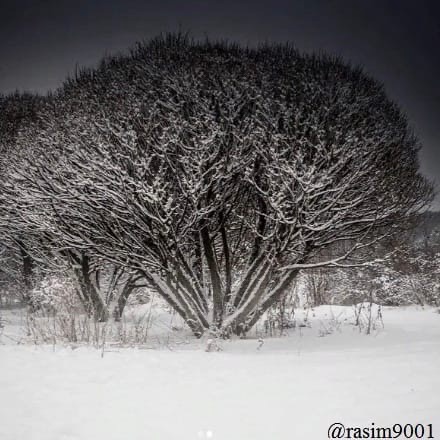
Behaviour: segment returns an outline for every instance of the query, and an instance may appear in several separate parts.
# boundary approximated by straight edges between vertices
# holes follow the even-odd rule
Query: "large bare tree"
[[[34,262],[31,255],[30,248],[32,244],[25,228],[16,227],[17,223],[21,217],[21,213],[15,204],[15,200],[8,198],[5,189],[6,180],[14,167],[18,162],[21,155],[17,141],[21,131],[36,120],[38,111],[42,107],[43,97],[29,93],[20,93],[16,92],[8,95],[0,95],[0,247],[8,258],[2,262],[0,270],[8,275],[10,280],[14,280],[22,294],[23,299],[29,300],[29,294],[33,284]]]
[[[331,57],[302,55],[288,46],[266,46],[254,49],[225,44],[192,42],[180,35],[170,35],[136,47],[129,55],[105,59],[97,69],[79,72],[56,93],[51,105],[40,114],[44,126],[24,133],[21,142],[32,142],[36,150],[24,169],[15,170],[17,199],[23,201],[23,210],[67,247],[82,249],[137,271],[181,315],[198,337],[208,329],[222,335],[246,333],[265,311],[283,296],[301,269],[321,265],[340,266],[347,257],[394,232],[408,217],[424,208],[431,199],[431,186],[418,172],[417,153],[420,147],[398,107],[386,97],[383,86],[360,70]],[[351,243],[328,261],[313,262],[313,257],[335,243]]]
[[[26,172],[26,164],[37,152],[34,142],[36,136],[47,128],[47,124],[41,117],[45,109],[51,108],[52,98],[18,92],[0,97],[0,252],[2,257],[0,271],[5,285],[15,285],[14,289],[21,291],[21,297],[28,305],[33,305],[31,294],[37,279],[49,272],[69,272],[76,282],[78,295],[87,312],[102,321],[108,318],[108,305],[117,296],[118,300],[115,316],[119,319],[129,294],[139,286],[140,276],[131,270],[126,270],[121,266],[109,263],[100,258],[95,258],[87,252],[87,248],[76,243],[72,246],[60,239],[59,234],[55,233],[43,211],[38,209],[38,199],[17,190],[16,184],[19,182],[21,173]]]

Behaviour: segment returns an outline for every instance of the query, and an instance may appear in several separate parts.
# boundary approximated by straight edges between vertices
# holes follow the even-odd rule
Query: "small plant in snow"
[[[370,301],[360,303],[354,306],[355,326],[358,326],[360,332],[365,332],[366,335],[371,334],[372,331],[376,331],[380,328],[384,328],[383,316],[382,311],[382,306],[377,304],[373,302],[371,297]]]
[[[30,297],[31,308],[27,318],[27,334],[32,337],[35,343],[50,343],[55,344],[60,341],[78,343],[76,342],[91,343],[101,347],[106,331],[105,326],[101,325],[93,318],[84,313],[75,283],[68,278],[60,275],[45,277],[31,292]]]
[[[341,328],[342,322],[340,318],[341,318],[342,313],[341,313],[337,316],[334,315],[333,311],[331,311],[331,315],[330,319],[326,322],[322,321],[320,321],[320,328],[317,334],[321,337],[326,336],[332,334],[336,331],[341,333]]]
[[[65,277],[55,276],[44,278],[31,293],[31,302],[35,310],[43,309],[47,311],[51,311],[55,313],[65,313],[69,314],[76,310],[80,307],[75,286],[71,280]]]

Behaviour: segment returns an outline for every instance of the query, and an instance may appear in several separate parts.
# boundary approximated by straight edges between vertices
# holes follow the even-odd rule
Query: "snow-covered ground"
[[[255,337],[223,343],[221,352],[205,352],[206,340],[174,339],[165,343],[158,338],[154,349],[107,347],[102,358],[102,350],[84,346],[35,346],[24,344],[17,329],[18,311],[0,312],[6,324],[0,339],[0,440],[143,440],[206,439],[242,440],[325,439],[330,423],[341,422],[348,426],[391,426],[396,423],[433,423],[434,437],[440,436],[440,314],[433,308],[386,308],[383,312],[384,327],[379,321],[368,337],[352,325],[353,315],[351,308],[323,306],[307,314],[311,327],[298,327],[282,337],[265,338],[263,344]]]

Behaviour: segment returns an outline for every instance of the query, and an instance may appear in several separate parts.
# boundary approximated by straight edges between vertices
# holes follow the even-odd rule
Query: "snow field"
[[[440,315],[433,309],[385,309],[384,314],[385,327],[367,336],[347,323],[332,333],[320,338],[320,326],[329,316],[344,321],[344,314],[349,317],[350,309],[338,307],[320,307],[310,317],[313,327],[297,329],[286,337],[265,339],[260,351],[256,339],[223,342],[223,352],[204,352],[204,341],[192,341],[186,345],[150,350],[108,348],[102,358],[99,350],[86,347],[79,348],[19,345],[13,345],[0,338],[0,355],[0,440],[124,440],[219,439],[229,440],[310,439],[327,438],[327,429],[333,422],[341,422],[348,426],[391,426],[395,423],[433,423],[435,436],[440,428]]]

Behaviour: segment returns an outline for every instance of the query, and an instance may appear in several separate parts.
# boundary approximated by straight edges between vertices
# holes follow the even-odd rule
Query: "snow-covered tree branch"
[[[216,43],[195,43],[180,35],[170,35],[136,47],[128,56],[108,58],[96,69],[80,72],[66,83],[41,111],[39,121],[20,134],[18,143],[33,145],[24,167],[10,170],[17,207],[43,233],[49,234],[63,248],[83,251],[139,273],[182,316],[197,336],[208,330],[222,334],[245,334],[262,314],[284,294],[302,268],[313,267],[312,258],[327,247],[343,242],[351,243],[349,248],[326,263],[335,266],[357,251],[396,231],[411,215],[423,209],[431,199],[431,186],[418,172],[417,152],[420,146],[399,109],[387,97],[381,85],[361,71],[331,57],[302,55],[287,46],[265,46],[255,49]]]

